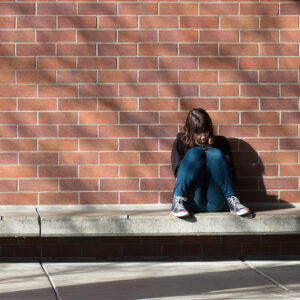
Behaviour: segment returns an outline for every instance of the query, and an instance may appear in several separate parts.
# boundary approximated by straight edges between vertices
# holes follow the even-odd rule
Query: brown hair
[[[194,134],[208,131],[209,133],[208,143],[211,144],[215,143],[214,142],[213,136],[213,130],[212,121],[210,117],[206,111],[204,109],[200,108],[196,108],[189,111],[189,112],[186,119],[182,134],[182,142],[187,146],[191,148],[195,147],[196,145],[194,137]]]

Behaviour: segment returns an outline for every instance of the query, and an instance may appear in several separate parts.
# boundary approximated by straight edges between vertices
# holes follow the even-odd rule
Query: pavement
[[[0,262],[0,300],[28,299],[32,300],[39,299],[45,300],[68,299],[103,299],[107,300],[116,299],[126,299],[177,300],[181,299],[196,300],[257,299],[255,300],[300,299],[300,261],[246,261],[233,260],[229,261],[141,261],[137,262],[129,261],[81,262],[32,262],[28,263],[12,262]]]

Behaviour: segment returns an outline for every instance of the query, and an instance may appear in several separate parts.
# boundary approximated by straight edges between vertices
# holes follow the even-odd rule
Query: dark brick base
[[[174,236],[110,237],[61,237],[45,238],[41,237],[15,238],[0,238],[0,260],[20,259],[24,260],[49,259],[119,259],[144,258],[167,259],[187,258],[202,259],[224,258],[223,259],[237,258],[241,259],[246,258],[275,257],[277,258],[300,257],[300,234],[295,235],[256,235],[240,236],[236,235],[232,236]]]

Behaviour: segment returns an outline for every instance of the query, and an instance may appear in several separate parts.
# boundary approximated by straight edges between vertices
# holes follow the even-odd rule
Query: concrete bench
[[[300,206],[291,207],[270,205],[251,208],[255,214],[253,218],[237,217],[228,212],[212,213],[203,213],[180,219],[169,215],[171,205],[121,205],[115,206],[110,206],[28,206],[0,206],[0,210],[2,217],[0,221],[0,237],[18,237],[22,236],[57,237],[104,236],[132,236],[205,235],[284,234],[300,234]]]

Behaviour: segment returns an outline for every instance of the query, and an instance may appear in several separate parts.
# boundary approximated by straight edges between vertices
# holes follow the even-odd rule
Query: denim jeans
[[[204,149],[200,147],[193,147],[185,155],[178,169],[176,184],[174,190],[174,195],[182,196],[188,199],[183,203],[185,207],[190,213],[205,212],[213,212],[222,211],[227,208],[227,203],[226,198],[233,196],[234,192],[232,180],[232,174],[227,160],[222,151],[216,148],[211,148],[204,151]]]

